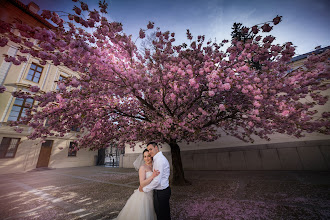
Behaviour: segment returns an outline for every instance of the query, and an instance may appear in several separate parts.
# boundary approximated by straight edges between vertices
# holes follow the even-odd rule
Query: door
[[[53,143],[53,140],[46,140],[42,145],[41,147],[39,156],[36,168],[43,167],[48,167],[50,157]]]

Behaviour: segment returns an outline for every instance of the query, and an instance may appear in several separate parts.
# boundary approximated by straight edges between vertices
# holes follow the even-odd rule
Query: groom
[[[154,204],[155,211],[157,216],[157,220],[171,220],[170,213],[170,208],[169,201],[171,194],[171,190],[169,186],[170,165],[168,161],[164,155],[159,150],[157,143],[153,142],[147,143],[147,148],[150,154],[153,158],[153,169],[158,171],[161,173],[156,177],[154,178],[150,184],[142,188],[140,185],[139,190],[142,192],[148,192],[153,190]]]

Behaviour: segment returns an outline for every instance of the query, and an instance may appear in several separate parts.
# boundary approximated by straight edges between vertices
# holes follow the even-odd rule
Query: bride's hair
[[[148,149],[145,149],[142,153],[143,157],[144,155],[145,152],[149,152]]]

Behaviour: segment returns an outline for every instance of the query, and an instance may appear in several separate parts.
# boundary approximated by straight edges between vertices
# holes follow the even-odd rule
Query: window
[[[43,67],[40,66],[33,63],[32,62],[30,69],[26,78],[26,79],[34,82],[39,83],[40,78],[43,70]]]
[[[68,156],[76,156],[77,151],[74,149],[76,145],[76,143],[74,142],[70,142],[69,151],[68,152]]]
[[[80,132],[80,128],[76,126],[72,126],[74,127],[71,127],[71,131]]]
[[[0,149],[0,158],[14,158],[17,150],[17,148],[19,144],[20,138],[14,138],[4,137],[1,142]]]
[[[66,77],[62,75],[60,75],[58,81],[57,80],[57,85],[56,90],[59,90],[58,83],[64,80],[65,78],[66,80]]]
[[[8,121],[16,121],[20,120],[20,118],[25,116],[25,111],[29,108],[31,108],[34,102],[34,100],[30,98],[25,99],[21,98],[16,98],[13,106],[9,116],[8,119]]]

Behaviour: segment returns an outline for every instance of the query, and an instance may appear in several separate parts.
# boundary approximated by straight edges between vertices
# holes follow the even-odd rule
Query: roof
[[[308,53],[307,53],[300,55],[297,56],[292,58],[290,62],[296,62],[296,61],[304,59],[308,57],[309,55],[314,54],[318,54],[322,53],[328,49],[330,49],[330,46],[328,46],[326,47],[317,49]]]
[[[55,28],[54,26],[45,19],[38,14],[35,13],[30,10],[29,9],[28,5],[23,4],[23,3],[18,0],[9,0],[7,1],[11,3],[20,9],[34,18],[38,21],[43,24],[47,27],[51,29]]]

